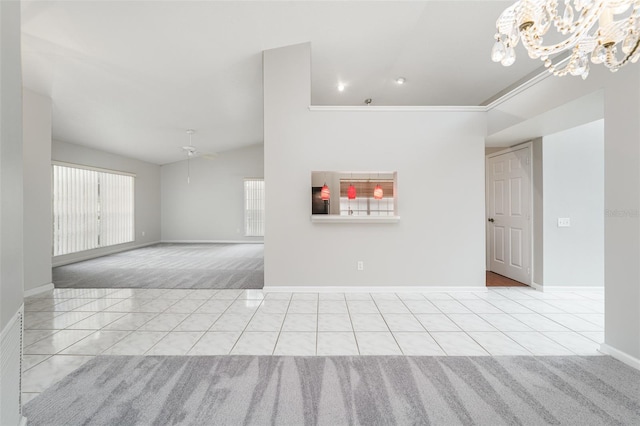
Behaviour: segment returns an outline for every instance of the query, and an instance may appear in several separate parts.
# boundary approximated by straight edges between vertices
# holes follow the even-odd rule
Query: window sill
[[[316,223],[398,223],[400,220],[400,216],[351,216],[329,215],[311,215],[311,222]]]

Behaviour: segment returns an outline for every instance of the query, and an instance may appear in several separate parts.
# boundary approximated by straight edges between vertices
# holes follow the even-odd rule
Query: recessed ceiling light
[[[405,83],[406,81],[407,80],[403,77],[399,77],[396,79],[396,83],[401,85]]]
[[[345,88],[344,84],[338,84],[337,89],[338,87],[338,91],[342,92],[343,90],[344,92]]]

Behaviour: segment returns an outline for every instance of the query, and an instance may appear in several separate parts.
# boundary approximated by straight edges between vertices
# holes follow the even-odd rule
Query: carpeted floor
[[[124,252],[54,268],[53,273],[53,281],[56,288],[167,288],[178,289],[183,288],[206,289],[261,289],[264,284],[264,246],[260,244],[160,244]]]
[[[100,356],[89,362],[28,403],[24,409],[30,425],[267,425],[342,425],[351,424],[374,425],[501,425],[640,425],[640,372],[609,357],[281,357],[229,356],[207,357]]]

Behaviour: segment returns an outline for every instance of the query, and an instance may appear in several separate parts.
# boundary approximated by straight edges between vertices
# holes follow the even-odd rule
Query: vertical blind
[[[264,219],[265,201],[264,180],[255,178],[246,178],[244,182],[245,216],[245,236],[264,236]]]
[[[53,256],[62,255],[86,250],[134,241],[134,176],[66,166],[54,164],[53,169]]]

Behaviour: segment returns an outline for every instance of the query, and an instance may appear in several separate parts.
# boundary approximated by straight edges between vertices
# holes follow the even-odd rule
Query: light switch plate
[[[558,218],[558,227],[570,227],[571,225],[571,223],[570,218]]]

